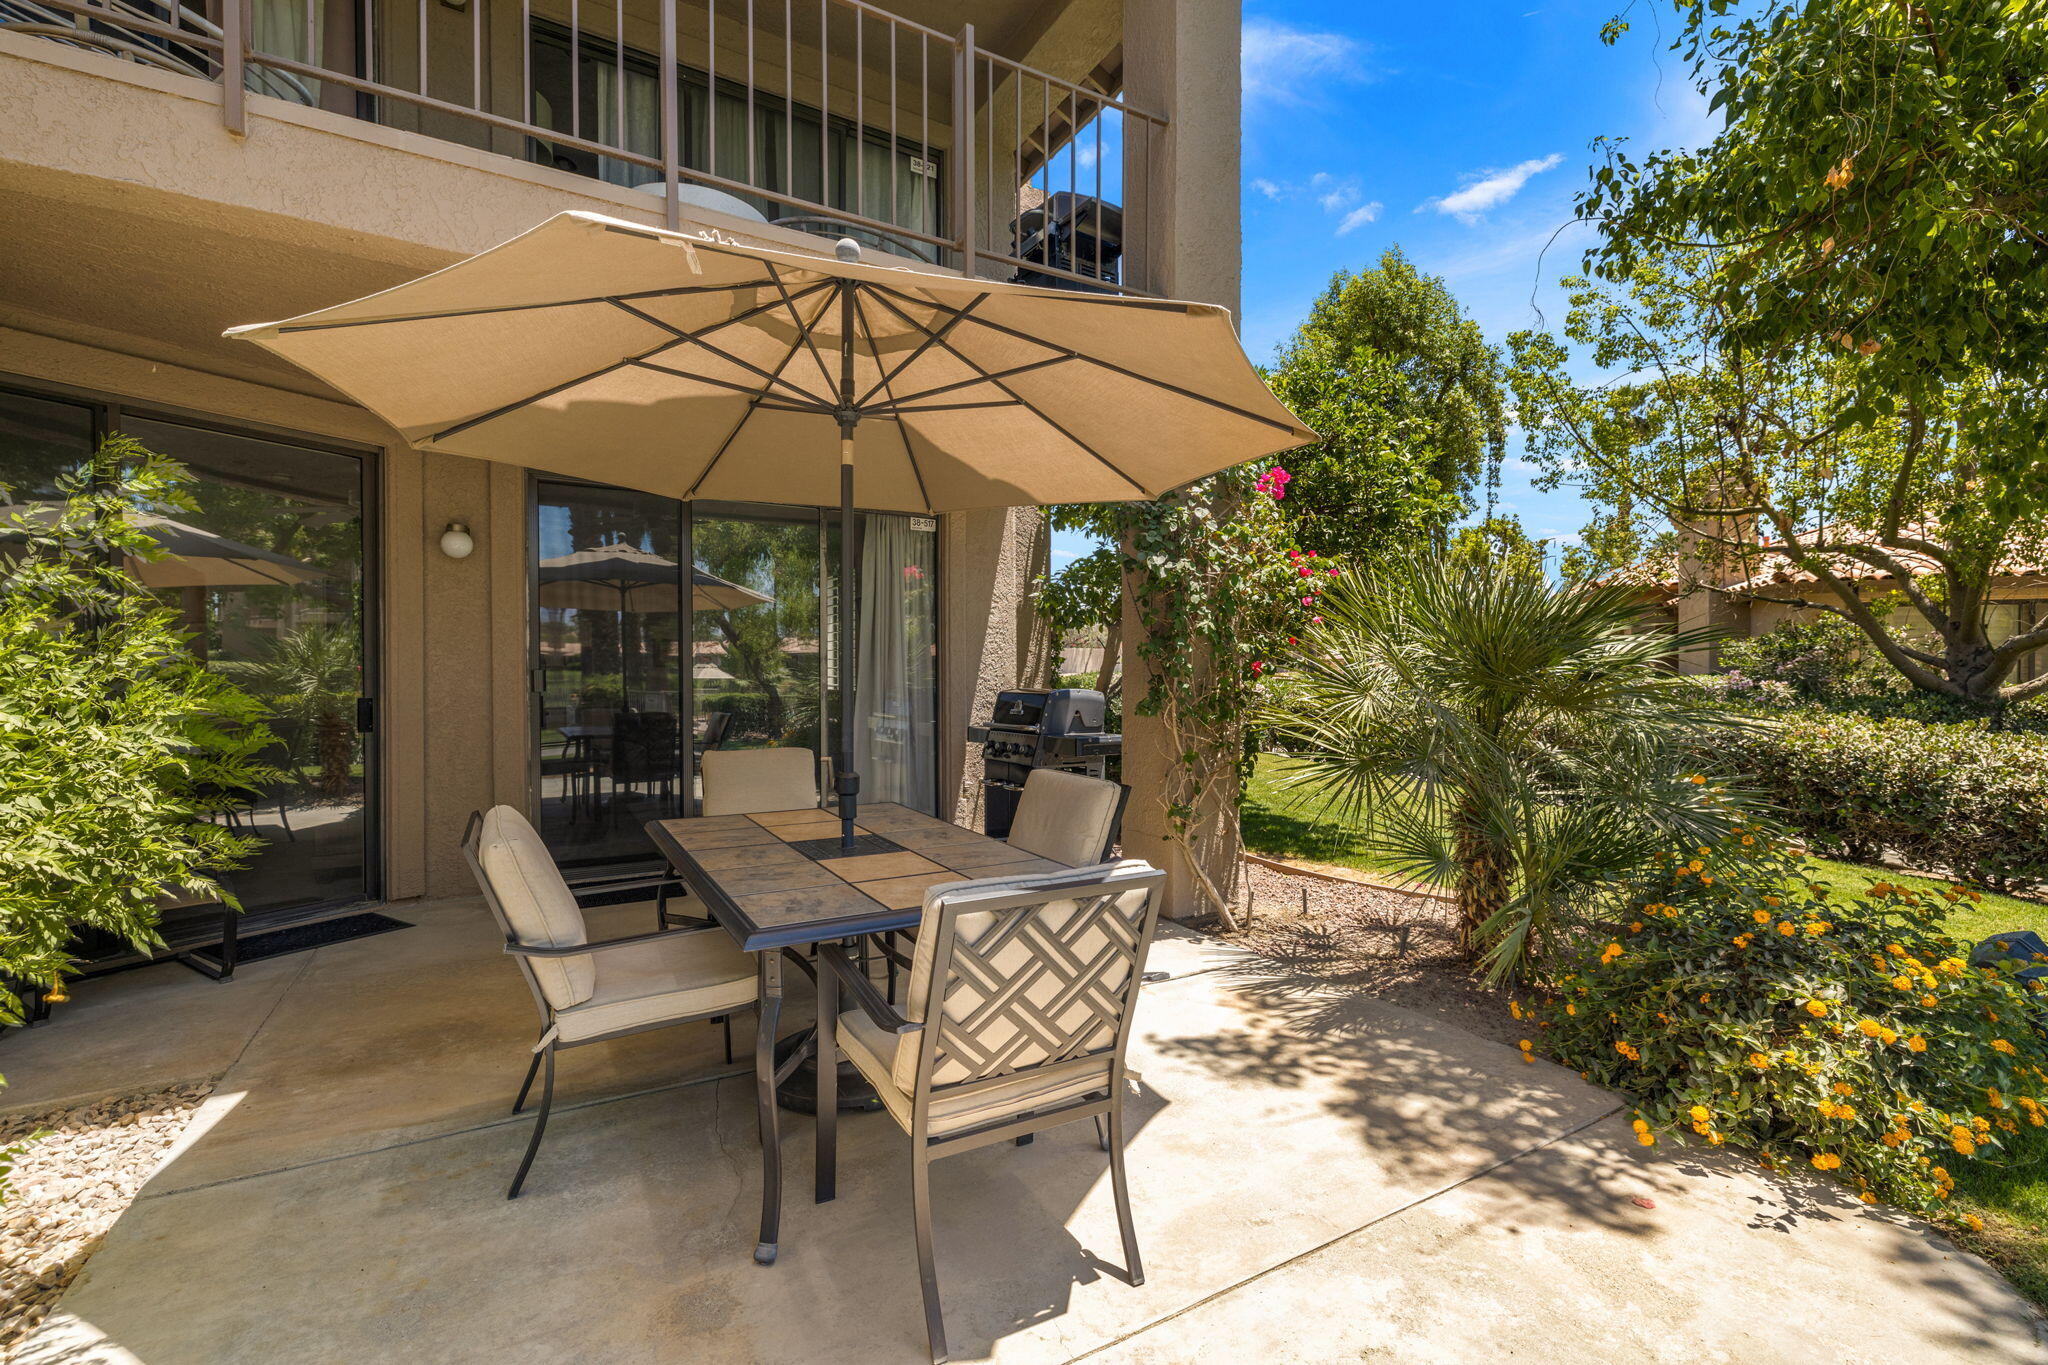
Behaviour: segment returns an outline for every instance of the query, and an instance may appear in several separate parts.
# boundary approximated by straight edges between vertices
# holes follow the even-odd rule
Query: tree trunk
[[[1454,855],[1459,867],[1455,889],[1458,909],[1458,944],[1461,955],[1475,961],[1485,946],[1482,927],[1506,904],[1509,892],[1506,860],[1485,836],[1481,812],[1469,798],[1461,801],[1453,817]]]
[[[1095,682],[1095,689],[1107,696],[1116,673],[1121,647],[1122,624],[1120,618],[1110,622],[1107,626],[1102,657]]]

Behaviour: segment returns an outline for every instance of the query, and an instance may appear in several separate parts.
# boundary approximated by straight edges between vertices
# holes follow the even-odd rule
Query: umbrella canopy
[[[539,561],[539,605],[544,607],[647,612],[673,611],[681,570],[677,563],[657,554],[623,543],[613,543]],[[692,611],[733,610],[770,603],[773,598],[699,569],[692,569]]]
[[[132,524],[145,531],[165,549],[165,557],[148,561],[126,558],[123,569],[146,588],[226,588],[307,584],[325,576],[325,570],[281,554],[249,545],[157,514],[134,514]],[[60,509],[46,502],[0,506],[0,529],[18,518],[48,524],[56,521]]]
[[[854,409],[858,505],[873,510],[921,513],[1004,506],[1151,498],[1199,477],[1315,439],[1269,391],[1238,345],[1228,312],[1220,307],[1054,290],[730,244],[583,213],[565,213],[494,249],[408,284],[295,319],[231,330],[304,368],[390,422],[415,446],[595,479],[673,497],[825,505],[837,501],[839,415]]]
[[[285,321],[230,330],[307,370],[394,425],[414,446],[575,475],[676,497],[838,505],[849,529],[854,508],[927,513],[1020,505],[1149,499],[1217,471],[1316,439],[1272,394],[1239,348],[1227,310],[1208,305],[1037,288],[862,261],[858,244],[842,239],[831,258],[759,248],[577,212],[561,214],[512,241],[404,286]],[[840,725],[837,786],[844,842],[852,846],[857,788],[848,724]],[[840,592],[839,673],[843,715],[852,715],[854,593]],[[840,535],[840,581],[853,583],[853,535]]]

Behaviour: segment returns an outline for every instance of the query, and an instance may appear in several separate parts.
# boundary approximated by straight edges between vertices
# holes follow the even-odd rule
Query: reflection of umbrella
[[[858,244],[842,240],[831,259],[661,231],[585,213],[566,213],[497,248],[393,290],[281,323],[234,329],[373,410],[423,448],[563,472],[677,497],[840,505],[847,532],[853,507],[924,513],[1026,504],[1148,499],[1211,473],[1315,439],[1271,394],[1241,351],[1224,308],[1047,289],[861,262]],[[841,716],[852,716],[854,592],[840,591]],[[838,734],[841,831],[851,841],[857,791],[848,724]],[[841,534],[841,584],[852,586],[854,536]]]
[[[645,612],[674,611],[680,570],[675,561],[625,543],[613,543],[539,561],[539,603],[542,607]],[[693,569],[692,611],[733,610],[770,603],[772,598],[699,569]]]
[[[130,519],[133,525],[145,531],[165,549],[166,557],[152,560],[125,559],[124,568],[130,576],[147,588],[229,588],[259,586],[297,586],[325,576],[324,570],[287,556],[249,545],[159,515],[136,512]],[[0,506],[0,537],[4,537],[6,524],[19,518],[49,524],[56,521],[60,510],[47,502]]]

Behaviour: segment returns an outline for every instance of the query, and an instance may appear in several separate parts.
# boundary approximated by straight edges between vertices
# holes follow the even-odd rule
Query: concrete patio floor
[[[396,907],[409,930],[249,966],[220,986],[170,964],[87,984],[48,1027],[10,1036],[0,1054],[13,1109],[203,1077],[220,1078],[200,1116],[18,1360],[25,1362],[630,1361],[920,1361],[925,1351],[909,1225],[907,1140],[885,1115],[848,1115],[842,1126],[838,1200],[809,1202],[810,1120],[787,1115],[783,1258],[771,1269],[751,1263],[760,1174],[749,1077],[723,1065],[715,1026],[663,1030],[564,1054],[555,1117],[524,1197],[502,1198],[530,1122],[506,1113],[536,1025],[528,996],[479,904],[468,900]],[[1990,1270],[1914,1221],[1866,1209],[1818,1183],[1773,1181],[1733,1155],[1634,1146],[1615,1097],[1456,1028],[1295,976],[1266,961],[1177,932],[1157,946],[1133,1045],[1130,1164],[1147,1284],[1127,1285],[1103,1159],[1086,1124],[947,1160],[934,1169],[939,1274],[956,1358],[1010,1362],[1354,1359],[2048,1361],[2048,1326]]]

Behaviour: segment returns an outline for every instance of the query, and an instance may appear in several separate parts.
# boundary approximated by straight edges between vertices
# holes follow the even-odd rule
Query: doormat
[[[238,965],[309,950],[411,927],[410,923],[378,913],[366,912],[251,935],[239,940],[236,959]],[[224,966],[223,949],[217,944],[193,950],[192,954],[218,967]]]

